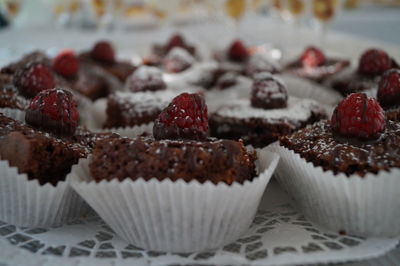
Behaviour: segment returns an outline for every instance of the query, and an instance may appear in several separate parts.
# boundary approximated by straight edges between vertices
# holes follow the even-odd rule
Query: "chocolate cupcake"
[[[134,139],[122,138],[99,141],[91,158],[83,160],[74,168],[71,176],[74,189],[91,205],[116,233],[132,244],[150,250],[176,252],[190,252],[221,246],[238,238],[250,225],[264,190],[278,161],[276,155],[263,151],[259,151],[256,158],[255,152],[248,151],[240,141],[209,139],[208,134],[207,107],[200,95],[184,93],[175,98],[160,114],[156,120],[153,131],[155,139],[140,137]]]
[[[385,111],[387,119],[395,121],[400,122],[400,69],[392,69],[385,72],[382,76],[378,86],[377,97],[379,102]]]
[[[76,104],[68,91],[55,89],[41,92],[31,101],[27,110],[25,123],[13,119],[0,114],[0,168],[1,173],[0,188],[1,201],[0,216],[1,220],[20,226],[41,227],[58,226],[70,220],[75,219],[88,210],[87,205],[82,200],[69,186],[69,180],[65,177],[71,170],[72,165],[77,163],[79,159],[88,156],[96,141],[102,138],[112,137],[114,135],[103,133],[99,134],[77,127],[78,115]]]
[[[286,66],[284,70],[286,72],[304,78],[320,83],[329,78],[337,74],[342,71],[350,65],[350,62],[347,60],[326,57],[324,53],[319,49],[315,47],[311,46],[307,47],[300,57]]]
[[[294,198],[296,203],[307,218],[330,230],[339,231],[362,236],[372,236],[379,237],[400,235],[400,227],[396,220],[400,215],[399,209],[400,203],[398,190],[400,171],[400,123],[386,120],[384,112],[376,100],[361,93],[356,93],[350,95],[337,106],[330,121],[324,120],[287,136],[281,137],[279,142],[271,146],[271,150],[280,154],[282,159],[277,169],[276,174],[277,179]]]
[[[362,54],[359,60],[358,67],[356,70],[351,70],[328,81],[327,85],[330,86],[345,96],[352,93],[359,92],[364,92],[371,91],[370,94],[375,95],[378,88],[378,84],[381,77],[384,72],[392,68],[397,68],[398,64],[384,51],[379,49],[369,49]]]
[[[279,80],[268,73],[263,72],[258,74],[255,78],[250,99],[239,99],[223,105],[215,112],[211,114],[210,121],[211,136],[220,138],[235,139],[242,139],[246,145],[252,145],[256,147],[264,147],[277,140],[279,136],[289,134],[300,128],[313,123],[321,119],[325,118],[325,111],[316,101],[288,96],[285,85]]]

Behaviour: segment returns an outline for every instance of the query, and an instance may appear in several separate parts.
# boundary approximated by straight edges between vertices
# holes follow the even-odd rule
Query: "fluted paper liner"
[[[343,98],[340,93],[334,90],[329,88],[312,82],[304,79],[287,74],[282,74],[280,75],[275,75],[279,78],[285,83],[287,88],[288,94],[300,98],[304,98],[313,99],[323,104],[336,106],[337,103]]]
[[[40,185],[37,180],[28,180],[27,174],[19,174],[17,168],[9,166],[9,162],[1,159],[0,164],[0,220],[14,225],[26,227],[55,227],[79,217],[90,209],[90,208],[74,190],[70,187],[69,180],[58,182],[56,186],[50,184]]]
[[[156,179],[146,181],[142,179],[135,180],[127,179],[123,181],[113,180],[96,183],[90,176],[89,163],[90,159],[81,159],[78,165],[74,166],[70,176],[72,186],[118,235],[133,245],[150,250],[172,252],[189,252],[222,246],[235,240],[248,229],[254,217],[264,191],[279,160],[279,156],[262,149],[258,154],[259,158],[258,163],[260,172],[259,176],[243,184],[235,183],[230,186],[222,182],[216,185],[209,181],[201,184],[196,180],[187,183],[182,180],[174,182],[167,178],[160,182]]]
[[[363,177],[354,174],[349,177],[342,173],[336,175],[331,171],[325,171],[320,167],[316,167],[311,163],[307,161],[292,151],[274,142],[268,149],[279,154],[281,158],[275,174],[279,182],[295,200],[295,203],[308,219],[324,227],[337,232],[343,230],[349,234],[371,237],[392,237],[400,235],[400,169],[394,168],[389,171],[381,171],[377,174],[368,174]]]
[[[11,108],[0,108],[0,113],[4,114],[4,115],[13,119],[21,122],[25,122],[25,111],[23,110]]]

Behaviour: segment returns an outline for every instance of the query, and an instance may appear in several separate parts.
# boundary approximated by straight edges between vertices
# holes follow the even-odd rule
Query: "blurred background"
[[[221,35],[226,39],[241,38],[252,44],[266,43],[282,50],[288,45],[295,46],[300,39],[304,39],[308,42],[326,48],[334,48],[343,43],[330,41],[332,32],[349,35],[353,38],[361,38],[361,40],[375,40],[395,47],[400,45],[400,0],[0,0],[0,49],[0,59],[16,55],[33,48],[42,48],[49,49],[62,43],[66,46],[72,47],[85,37],[91,40],[102,38],[114,39],[121,50],[128,50],[130,44],[122,40],[129,37],[135,40],[136,50],[152,41],[158,41],[166,38],[176,31],[189,33],[194,41],[207,39],[211,46],[217,46]],[[352,48],[356,51],[359,47],[349,47],[349,53]]]
[[[213,21],[226,24],[227,29],[240,36],[240,25],[243,21],[256,16],[266,16],[279,20],[295,30],[300,27],[310,27],[318,31],[322,38],[330,29],[342,31],[395,43],[400,45],[400,0],[34,0],[0,0],[0,28],[5,29],[27,27],[50,27],[68,29],[119,31],[146,30],[153,28],[175,26],[179,28],[192,24]]]

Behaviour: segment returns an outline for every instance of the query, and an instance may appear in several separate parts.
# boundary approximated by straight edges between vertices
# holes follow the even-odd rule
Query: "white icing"
[[[272,123],[276,122],[278,120],[290,121],[295,123],[301,121],[306,121],[311,115],[313,111],[324,112],[322,108],[316,101],[309,99],[302,99],[294,97],[289,97],[288,101],[288,105],[286,108],[274,109],[265,109],[252,107],[250,101],[247,99],[240,99],[236,100],[229,104],[222,106],[218,109],[216,113],[221,116],[232,118],[246,119],[255,118],[260,118]]]

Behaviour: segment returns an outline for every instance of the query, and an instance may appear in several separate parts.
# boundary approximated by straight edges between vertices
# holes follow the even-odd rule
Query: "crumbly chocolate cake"
[[[84,52],[86,53],[82,53],[79,57],[81,62],[85,62],[91,64],[93,64],[100,67],[123,82],[135,71],[135,68],[131,63],[124,61],[105,62],[98,60],[93,59],[90,54],[90,52]]]
[[[385,114],[387,119],[390,120],[400,122],[400,106],[396,106],[398,107],[385,108]]]
[[[45,65],[50,65],[50,59],[41,51],[34,51],[32,52],[27,54],[22,57],[21,59],[1,68],[0,73],[5,74],[11,75],[15,74],[16,71],[22,67],[23,67],[29,63],[34,62],[41,62],[47,64]]]
[[[306,126],[326,117],[325,111],[313,100],[289,97],[286,108],[272,109],[268,110],[252,107],[249,100],[237,100],[229,104],[220,107],[215,113],[211,114],[209,121],[210,131],[210,136],[225,139],[242,139],[246,145],[250,144],[256,147],[263,147],[277,140],[279,136],[286,135],[291,133],[298,129]]]
[[[22,96],[18,94],[18,92],[15,87],[11,86],[6,86],[4,87],[0,87],[0,108],[9,108],[14,109],[25,110],[29,103],[27,99]]]
[[[105,97],[109,94],[112,89],[112,85],[109,81],[106,76],[108,73],[102,71],[95,66],[85,63],[81,63],[80,69],[75,77],[69,78],[67,80],[71,86],[72,89],[89,98],[92,100],[95,100],[99,98]]]
[[[256,158],[256,153],[249,153],[241,142],[226,140],[210,140],[202,142],[190,141],[163,140],[157,141],[147,138],[140,137],[136,139],[118,138],[98,141],[93,151],[93,156],[90,165],[91,174],[95,181],[110,180],[114,179],[123,180],[126,178],[130,178],[134,180],[141,178],[148,180],[154,178],[161,180],[168,178],[174,181],[181,179],[187,182],[193,180],[197,180],[202,183],[209,180],[215,184],[222,182],[229,184],[236,182],[242,183],[246,180],[252,180],[256,174],[254,162]]]
[[[389,171],[394,167],[400,168],[400,123],[387,120],[386,128],[379,139],[371,141],[359,141],[336,136],[332,131],[330,123],[326,119],[313,125],[298,131],[288,136],[284,136],[280,138],[280,144],[298,154],[307,161],[312,163],[316,166],[320,166],[325,170],[332,170],[335,174],[340,173],[344,173],[348,176],[353,174],[357,174],[363,176],[368,173],[376,173],[381,170]]]
[[[96,66],[85,62],[81,62],[78,74],[74,77],[66,78],[53,71],[54,78],[56,87],[75,91],[93,100],[102,97],[106,97],[112,89],[113,85],[107,77],[108,73]],[[36,51],[26,55],[19,60],[4,67],[0,71],[0,89],[6,87],[13,86],[13,77],[18,70],[33,62],[41,62],[48,66],[51,66],[51,59],[47,57],[43,52]],[[13,96],[11,94],[11,90],[8,89],[7,92],[1,92],[1,94],[6,93],[9,97],[18,97],[22,99],[26,97],[21,96],[18,90],[13,90],[17,94]],[[117,85],[122,87],[122,83]]]
[[[176,95],[172,92],[167,90],[161,91],[152,92],[148,91],[144,92],[116,92],[108,97],[106,113],[107,117],[104,127],[109,128],[124,127],[135,126],[149,123],[154,121],[160,113]]]
[[[8,160],[10,165],[18,168],[19,173],[26,173],[29,179],[37,179],[40,184],[50,183],[54,185],[59,181],[64,180],[66,175],[69,173],[72,165],[78,162],[79,158],[86,157],[89,153],[97,140],[114,136],[114,134],[107,133],[95,134],[80,128],[72,138],[60,138],[45,132],[34,129],[29,126],[0,114],[0,156],[1,160]]]
[[[293,62],[288,64],[285,68],[285,72],[291,73],[300,77],[312,80],[316,82],[321,82],[330,77],[340,72],[350,65],[350,63],[348,60],[344,60],[338,59],[330,58],[325,60],[322,66],[308,67],[304,67],[301,61],[297,60]]]

